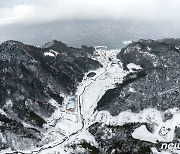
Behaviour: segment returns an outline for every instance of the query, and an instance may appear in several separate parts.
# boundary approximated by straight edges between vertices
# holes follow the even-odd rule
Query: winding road
[[[100,74],[95,74],[97,75],[91,78],[86,78],[86,80],[80,84],[78,89],[79,89],[77,93],[78,100],[77,103],[77,108],[79,119],[81,122],[82,123],[82,127],[77,131],[73,133],[68,136],[66,136],[62,139],[58,141],[57,142],[57,143],[50,145],[49,146],[45,145],[39,148],[33,149],[35,150],[31,150],[21,151],[22,150],[8,151],[2,153],[17,154],[35,154],[46,153],[46,151],[54,148],[60,146],[65,143],[69,141],[72,137],[78,136],[79,134],[83,132],[83,130],[87,130],[90,125],[87,124],[90,117],[88,117],[86,116],[84,107],[86,102],[84,102],[84,98],[86,97],[86,92],[87,92],[89,88],[95,88],[90,86],[93,86],[93,83],[97,82],[109,69],[111,67],[112,63],[111,61],[107,60],[108,58],[102,51],[101,53],[101,58],[102,56],[105,60],[106,58],[107,63],[105,63],[103,67],[99,69],[100,71],[101,69]],[[61,117],[60,117],[53,126],[55,128],[58,123],[59,122]],[[96,71],[98,71],[97,69]]]

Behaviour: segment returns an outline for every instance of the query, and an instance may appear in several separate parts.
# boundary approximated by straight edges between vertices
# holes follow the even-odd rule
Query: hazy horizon
[[[89,46],[102,45],[106,45],[112,48],[122,47],[122,41],[144,39],[176,38],[180,38],[179,22],[180,18],[180,11],[178,7],[180,3],[178,0],[104,0],[52,0],[10,0],[0,0],[0,42],[8,40],[16,40],[35,45],[40,46],[49,41],[56,39],[66,43],[70,46],[78,47],[85,44]]]

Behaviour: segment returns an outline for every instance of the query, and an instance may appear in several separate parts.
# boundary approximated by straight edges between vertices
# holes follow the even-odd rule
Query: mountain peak
[[[24,43],[17,41],[13,40],[9,40],[4,42],[0,45],[5,46],[11,46],[23,44]]]
[[[50,48],[55,49],[59,48],[60,49],[65,49],[69,47],[64,43],[60,41],[56,40],[52,40],[54,41],[51,41],[47,43],[46,43],[41,47],[44,48]]]

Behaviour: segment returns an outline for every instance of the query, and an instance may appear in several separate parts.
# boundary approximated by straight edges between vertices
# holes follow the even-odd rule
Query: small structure
[[[69,112],[74,112],[75,110],[75,104],[76,100],[73,96],[72,99],[71,97],[66,105],[66,110],[71,111]]]

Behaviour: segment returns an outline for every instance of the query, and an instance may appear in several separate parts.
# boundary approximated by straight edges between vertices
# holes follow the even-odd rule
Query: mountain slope
[[[179,110],[180,90],[179,78],[180,70],[180,39],[163,39],[161,40],[141,40],[131,43],[121,50],[108,50],[101,47],[96,49],[83,46],[79,49],[69,47],[63,43],[55,40],[46,44],[41,48],[26,45],[22,43],[14,41],[10,41],[6,42],[0,46],[1,56],[2,77],[0,82],[1,90],[1,107],[0,112],[1,128],[1,148],[12,147],[7,153],[19,152],[23,149],[23,152],[47,153],[106,153],[149,154],[156,150],[161,151],[160,147],[163,142],[178,142],[179,138],[179,122],[180,114]]]
[[[78,84],[82,80],[84,73],[92,69],[95,69],[101,67],[100,63],[88,57],[92,56],[83,49],[72,48],[59,41],[54,40],[48,47],[39,48],[11,40],[0,45],[0,91],[0,115],[1,125],[0,129],[2,138],[0,142],[1,148],[8,147],[17,147],[25,148],[31,145],[35,145],[35,142],[39,141],[42,136],[41,131],[43,132],[44,130],[43,124],[45,124],[48,117],[55,111],[56,107],[52,104],[50,100],[55,100],[60,106],[63,101],[63,95],[68,95],[75,92]],[[21,145],[20,138],[27,141]]]
[[[124,82],[113,89],[108,90],[98,103],[98,110],[108,110],[112,115],[116,115],[122,111],[130,110],[133,112],[138,112],[144,109],[149,107],[156,108],[159,110],[164,111],[170,108],[179,107],[180,93],[180,83],[179,75],[180,65],[180,52],[178,47],[179,45],[179,41],[171,41],[175,44],[169,44],[162,40],[161,41],[146,40],[142,40],[133,43],[122,49],[118,56],[119,59],[123,62],[123,66],[125,70],[134,71],[124,78]],[[143,69],[137,70],[133,68],[133,64],[139,65]]]
[[[123,82],[115,86],[115,88],[107,90],[100,100],[97,105],[97,110],[101,112],[102,118],[105,117],[105,125],[100,123],[104,123],[103,120],[90,127],[90,131],[95,137],[103,153],[143,153],[152,153],[152,147],[154,147],[160,151],[163,149],[160,149],[162,142],[178,142],[179,140],[178,132],[179,128],[180,90],[180,77],[179,79],[180,71],[180,39],[163,39],[161,40],[141,40],[132,43],[121,50],[117,57],[123,64],[123,68],[129,72],[129,74],[125,76]],[[107,111],[111,116],[107,115]]]

